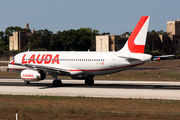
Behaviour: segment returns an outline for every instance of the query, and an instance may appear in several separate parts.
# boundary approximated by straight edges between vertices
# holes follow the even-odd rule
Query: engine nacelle
[[[21,73],[21,77],[23,80],[30,81],[37,81],[42,80],[41,73],[37,72],[39,71],[31,70],[23,70]],[[44,77],[44,79],[45,79],[45,78]]]

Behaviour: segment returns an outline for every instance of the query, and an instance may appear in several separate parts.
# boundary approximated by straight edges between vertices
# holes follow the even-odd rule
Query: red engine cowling
[[[41,80],[41,75],[38,71],[30,70],[23,70],[21,73],[21,77],[23,80],[32,81],[37,81]]]

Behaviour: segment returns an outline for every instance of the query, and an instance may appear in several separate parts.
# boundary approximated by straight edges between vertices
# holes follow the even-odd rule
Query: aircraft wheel
[[[24,83],[25,85],[30,84],[30,81],[24,81]]]
[[[58,80],[53,80],[52,85],[55,87],[60,87],[62,85],[62,81],[60,79]]]
[[[61,86],[62,84],[62,82],[59,78],[58,82],[58,86]]]
[[[88,85],[93,85],[94,84],[94,80],[92,79],[85,79],[85,84]]]

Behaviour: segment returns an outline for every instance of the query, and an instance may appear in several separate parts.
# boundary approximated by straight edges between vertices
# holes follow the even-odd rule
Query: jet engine
[[[28,70],[23,70],[21,73],[21,77],[23,80],[30,81],[37,81],[42,80],[46,78],[46,74],[42,71]]]

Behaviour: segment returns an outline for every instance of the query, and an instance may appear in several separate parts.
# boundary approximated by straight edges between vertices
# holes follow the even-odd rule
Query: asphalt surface
[[[154,99],[167,99],[180,100],[180,82],[159,82],[153,81],[149,82],[145,81],[113,81],[95,80],[95,84],[93,85],[86,85],[84,84],[84,80],[62,80],[63,85],[60,87],[53,87],[51,83],[53,81],[49,79],[47,80],[36,82],[31,82],[31,84],[25,85],[21,79],[14,79],[0,78],[0,94],[22,95],[40,95],[61,96],[76,96],[93,97],[114,98],[133,98]]]

